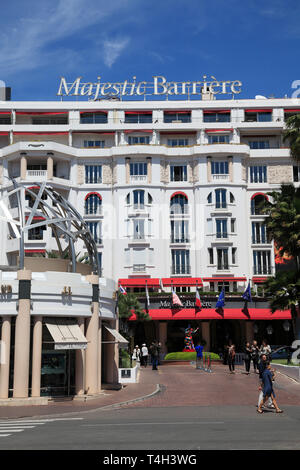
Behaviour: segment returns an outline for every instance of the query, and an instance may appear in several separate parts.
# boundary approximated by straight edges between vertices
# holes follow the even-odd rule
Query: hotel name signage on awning
[[[153,76],[153,82],[141,81],[137,81],[135,76],[130,80],[126,80],[122,82],[102,82],[101,77],[97,77],[97,82],[82,82],[82,77],[78,77],[72,82],[67,82],[65,77],[61,77],[57,95],[71,97],[86,97],[91,100],[95,100],[103,98],[114,97],[122,98],[123,97],[137,97],[156,96],[163,96],[167,97],[178,96],[201,96],[206,94],[221,95],[241,93],[242,82],[238,80],[230,81],[218,80],[212,76],[209,78],[204,75],[201,81],[189,81],[179,82],[169,81],[163,76]]]
[[[195,301],[193,300],[181,300],[182,304],[183,304],[183,308],[195,308]],[[160,304],[159,308],[166,309],[164,308],[169,308],[169,309],[173,307],[171,303],[171,301],[165,300],[161,301],[160,300]],[[212,306],[211,302],[201,300],[201,308],[212,308]]]

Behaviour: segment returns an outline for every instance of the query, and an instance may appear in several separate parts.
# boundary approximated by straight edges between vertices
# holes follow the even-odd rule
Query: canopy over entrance
[[[128,341],[116,330],[104,325],[105,328],[115,339],[114,343],[118,343],[120,346],[121,347],[126,348],[128,344]],[[107,341],[103,341],[103,343],[111,343],[113,342]]]

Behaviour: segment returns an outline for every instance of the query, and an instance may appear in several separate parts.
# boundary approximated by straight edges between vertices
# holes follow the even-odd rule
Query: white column
[[[32,368],[32,388],[31,397],[40,397],[41,377],[41,369],[42,347],[42,318],[43,317],[39,316],[34,317],[33,336],[33,345]]]
[[[83,349],[78,349],[77,351],[76,349],[75,364],[75,391],[76,395],[80,395],[84,394],[85,388],[84,378],[85,358],[85,350]],[[83,334],[85,333],[84,328],[85,324],[84,319],[85,318],[81,317],[79,318],[78,319],[78,325]]]
[[[2,336],[1,334],[2,349],[1,353],[4,355],[1,358],[2,362],[0,366],[0,398],[4,399],[8,398],[9,390],[9,380],[10,358],[11,331],[11,317],[2,317]]]
[[[86,332],[86,337],[88,344],[86,351],[86,371],[85,378],[86,382],[85,385],[87,394],[92,395],[98,393],[98,371],[99,373],[98,364],[98,332],[99,310],[99,301],[92,301],[91,307],[92,309],[92,316],[87,319]],[[90,275],[85,278],[94,286],[99,286],[99,277],[95,275]]]

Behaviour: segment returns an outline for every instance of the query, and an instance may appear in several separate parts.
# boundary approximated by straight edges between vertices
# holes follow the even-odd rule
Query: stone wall
[[[293,182],[293,167],[290,165],[283,165],[269,164],[268,167],[268,183],[270,184],[274,184],[289,183]]]

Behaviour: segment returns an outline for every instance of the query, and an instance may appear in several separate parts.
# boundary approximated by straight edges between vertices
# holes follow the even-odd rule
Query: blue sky
[[[296,0],[213,0],[50,0],[13,0],[2,8],[0,20],[0,78],[12,87],[12,100],[55,100],[61,75],[71,82],[80,75],[87,81],[96,81],[99,75],[103,81],[122,81],[136,75],[138,81],[151,81],[153,75],[164,75],[169,81],[201,80],[203,74],[213,75],[220,80],[240,80],[244,83],[241,98],[252,98],[257,94],[279,97],[292,94],[291,83],[300,78],[299,61],[300,27],[300,2]]]

